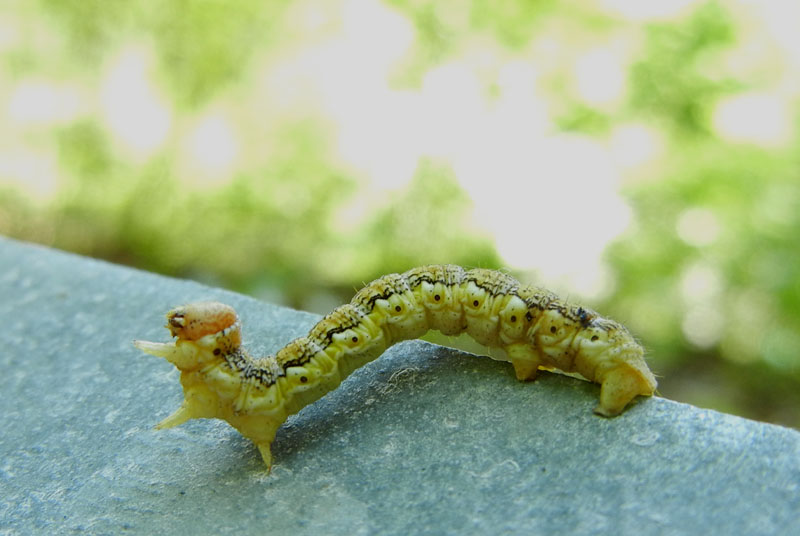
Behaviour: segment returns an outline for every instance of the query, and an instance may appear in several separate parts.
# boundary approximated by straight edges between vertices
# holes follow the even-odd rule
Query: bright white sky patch
[[[612,103],[622,98],[626,85],[626,74],[621,55],[608,48],[595,48],[577,58],[574,68],[578,95],[588,103],[598,105]]]
[[[416,116],[424,127],[408,131],[406,137],[419,137],[422,145],[421,150],[426,153],[451,159],[466,150],[471,150],[481,130],[487,127],[486,103],[480,93],[480,83],[472,67],[463,62],[451,62],[429,71],[424,78]]]
[[[751,8],[747,14],[763,22],[764,29],[758,28],[762,33],[761,37],[774,40],[779,44],[782,51],[788,56],[795,67],[800,63],[800,31],[798,31],[798,21],[800,21],[800,3],[796,1],[778,0],[740,0],[741,3]]]
[[[765,93],[748,93],[725,98],[718,102],[714,110],[712,121],[715,130],[722,138],[735,142],[751,143],[768,147],[782,145],[790,141],[793,129],[793,115],[785,101],[777,95]]]
[[[341,24],[337,31],[313,40],[313,45],[299,48],[295,54],[282,57],[277,63],[267,66],[264,80],[265,92],[284,116],[298,116],[321,113],[334,121],[337,128],[338,151],[343,160],[368,178],[375,189],[392,190],[405,185],[411,178],[418,164],[419,146],[411,132],[420,130],[418,95],[391,89],[387,80],[394,62],[402,57],[414,41],[414,27],[406,17],[374,0],[346,0],[340,7]],[[310,6],[298,7],[297,17],[307,32],[312,27],[324,24],[325,14]]]
[[[10,48],[16,44],[20,39],[22,32],[20,28],[20,23],[12,17],[5,14],[0,14],[0,52]]]
[[[601,0],[601,4],[609,10],[618,14],[627,19],[640,21],[667,20],[678,17],[689,11],[689,8],[698,0]]]
[[[151,58],[142,50],[134,46],[124,50],[113,60],[101,86],[101,98],[104,117],[112,133],[138,158],[145,159],[163,145],[170,130],[172,119],[170,110],[150,79],[148,73]]]
[[[188,136],[184,150],[181,176],[194,183],[219,184],[225,183],[232,177],[239,151],[239,143],[231,124],[222,114],[210,113],[200,118]]]
[[[601,256],[608,242],[624,230],[630,219],[630,210],[616,192],[619,177],[609,156],[596,141],[580,136],[539,137],[532,132],[520,141],[503,137],[502,127],[484,133],[487,150],[482,152],[477,145],[456,156],[455,169],[462,185],[471,195],[475,204],[477,223],[491,232],[495,239],[497,250],[510,268],[535,269],[546,280],[563,282],[565,286],[587,288],[587,279],[598,283],[602,272]],[[521,126],[517,125],[511,131],[520,132]]]
[[[614,129],[611,134],[610,148],[615,161],[623,167],[628,168],[645,164],[657,157],[663,152],[664,144],[658,131],[643,124],[625,124]]]
[[[324,62],[322,67],[324,94],[328,112],[337,119],[339,130],[339,151],[344,158],[369,175],[373,187],[382,190],[392,190],[406,184],[412,176],[418,160],[417,144],[409,139],[409,133],[414,127],[413,104],[408,93],[389,89],[387,78],[393,63],[402,56],[413,42],[414,30],[407,18],[374,0],[349,0],[344,3],[343,16],[343,32],[340,38],[329,45],[328,51],[332,53]],[[328,55],[323,47],[323,57]]]
[[[44,151],[35,151],[13,143],[10,147],[0,148],[0,177],[3,182],[9,182],[18,185],[22,191],[30,195],[32,200],[41,203],[45,203],[51,200],[57,191],[59,176],[57,160],[52,154]]]
[[[26,80],[19,83],[14,90],[8,103],[8,117],[19,123],[37,125],[47,125],[55,123],[64,123],[74,119],[80,113],[81,101],[77,89],[41,80]]]
[[[357,53],[361,56],[373,57],[384,69],[393,61],[399,59],[413,42],[414,36],[413,26],[405,16],[387,7],[384,3],[373,0],[348,0],[344,3],[343,18],[344,40],[353,53]]]

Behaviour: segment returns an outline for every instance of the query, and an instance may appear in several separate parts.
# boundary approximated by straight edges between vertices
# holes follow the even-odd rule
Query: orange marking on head
[[[227,305],[217,302],[197,302],[173,309],[167,315],[167,327],[173,336],[183,340],[197,340],[207,335],[220,332],[236,323],[238,317],[234,309]]]

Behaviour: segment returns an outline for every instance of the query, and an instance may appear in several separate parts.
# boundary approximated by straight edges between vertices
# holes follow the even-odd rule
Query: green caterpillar
[[[601,385],[600,401],[594,412],[607,417],[618,415],[636,395],[652,396],[657,382],[644,361],[644,351],[625,327],[586,308],[568,303],[544,289],[524,285],[502,272],[483,269],[466,270],[456,265],[430,265],[378,278],[357,293],[350,303],[338,307],[314,326],[307,336],[296,339],[272,356],[253,358],[241,347],[241,323],[232,307],[216,302],[202,302],[179,307],[167,313],[167,327],[176,340],[168,344],[134,340],[135,346],[144,352],[165,358],[180,369],[185,400],[178,410],[158,424],[158,428],[173,427],[194,418],[217,418],[225,420],[256,444],[267,467],[272,466],[271,444],[279,427],[289,416],[337,387],[351,372],[381,355],[387,348],[399,341],[416,338],[433,329],[450,336],[465,332],[482,345],[503,348],[519,380],[533,380],[539,368],[553,368],[580,375]]]

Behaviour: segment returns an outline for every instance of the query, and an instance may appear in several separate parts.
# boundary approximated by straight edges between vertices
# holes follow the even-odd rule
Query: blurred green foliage
[[[59,179],[42,201],[8,180],[15,172],[0,162],[0,233],[175,276],[192,277],[300,307],[312,307],[321,292],[333,304],[348,299],[355,287],[379,275],[426,263],[449,262],[471,266],[502,267],[504,261],[488,237],[470,223],[473,204],[447,160],[421,157],[409,185],[380,197],[364,195],[364,179],[336,155],[337,128],[314,108],[280,117],[250,109],[262,103],[248,93],[264,63],[293,55],[315,33],[296,30],[298,2],[185,0],[168,3],[41,0],[0,8],[0,30],[18,36],[0,49],[0,100],[9,101],[14,81],[40,77],[87,87],[96,86],[112,52],[130,42],[147,43],[156,53],[154,76],[165,90],[178,127],[207,107],[223,102],[251,137],[244,162],[227,181],[206,184],[180,178],[181,127],[145,159],[131,157],[115,143],[99,114],[93,111],[31,129],[6,121],[0,139],[13,152],[23,146],[55,156]],[[714,124],[714,106],[727,95],[773,87],[788,72],[796,83],[800,75],[779,62],[768,62],[769,46],[754,61],[734,62],[746,30],[746,13],[720,2],[696,2],[684,13],[666,20],[632,21],[580,2],[391,0],[388,5],[413,25],[415,41],[388,74],[398,88],[417,88],[430,70],[476,46],[504,54],[539,57],[533,42],[544,34],[555,42],[552,63],[540,79],[555,126],[562,131],[580,133],[606,142],[619,126],[637,121],[658,131],[666,151],[654,164],[627,172],[622,192],[634,212],[631,226],[606,250],[616,287],[606,302],[591,304],[626,322],[648,347],[663,396],[800,428],[800,180],[796,132],[788,143],[762,144],[721,138]],[[594,105],[577,95],[565,66],[574,46],[617,40],[630,43],[625,96],[613,105]],[[549,231],[532,210],[529,247],[536,247],[535,233]],[[484,89],[490,99],[497,90],[490,75]],[[789,96],[795,126],[798,93]],[[252,125],[272,121],[269,131],[255,130]],[[335,3],[319,3],[319,9],[328,14]],[[321,24],[323,34],[335,21]]]

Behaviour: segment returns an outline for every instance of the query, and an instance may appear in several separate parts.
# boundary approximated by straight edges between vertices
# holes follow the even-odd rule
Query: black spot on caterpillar
[[[253,359],[241,346],[241,324],[234,309],[218,302],[202,302],[179,307],[167,313],[167,327],[176,340],[168,344],[134,340],[135,346],[144,352],[163,357],[180,369],[185,400],[180,408],[157,425],[158,429],[175,426],[194,418],[218,418],[226,421],[255,443],[269,468],[272,462],[270,446],[280,425],[290,416],[338,386],[351,372],[374,359],[396,342],[416,338],[433,329],[450,336],[466,332],[480,343],[504,350],[519,380],[533,380],[539,368],[554,368],[579,375],[601,385],[600,400],[594,412],[607,417],[618,415],[636,395],[652,396],[657,382],[645,363],[643,349],[625,327],[590,310],[564,301],[545,289],[523,285],[504,273],[483,269],[466,270],[456,265],[431,265],[381,277],[360,290],[350,302],[337,308],[316,324],[306,336],[295,339],[274,355]]]

